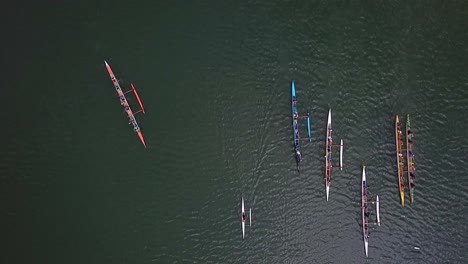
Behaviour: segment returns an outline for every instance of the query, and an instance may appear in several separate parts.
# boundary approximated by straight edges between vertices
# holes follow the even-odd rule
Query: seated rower
[[[302,159],[301,154],[299,150],[296,150],[296,161],[300,162]]]

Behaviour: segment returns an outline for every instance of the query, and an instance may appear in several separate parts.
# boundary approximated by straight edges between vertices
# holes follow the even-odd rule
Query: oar
[[[379,224],[376,222],[368,222],[364,224],[367,225],[372,225],[370,224],[375,225]]]

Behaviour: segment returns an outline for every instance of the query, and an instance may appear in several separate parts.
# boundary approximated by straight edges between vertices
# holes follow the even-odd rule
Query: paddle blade
[[[379,201],[379,197],[377,194],[376,199],[376,211],[377,223],[379,227],[380,225],[380,214]]]

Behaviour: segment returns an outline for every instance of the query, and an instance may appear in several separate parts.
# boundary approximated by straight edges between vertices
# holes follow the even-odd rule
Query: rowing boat
[[[331,184],[332,163],[332,127],[331,120],[332,122],[331,115],[331,109],[329,109],[327,124],[326,150],[325,160],[326,170],[325,180],[326,192],[326,198],[328,202],[329,196],[329,192]]]
[[[332,128],[332,122],[331,109],[329,109],[327,124],[327,135],[326,142],[325,165],[325,180],[326,192],[326,196],[327,202],[329,199],[329,194],[331,183],[332,169],[338,166],[333,166],[332,161],[332,147],[340,147],[340,152],[339,157],[340,155],[339,166],[340,170],[344,169],[343,168],[343,148],[344,144],[342,138],[340,141],[340,145],[333,145]]]
[[[413,137],[413,132],[411,131],[411,127],[409,114],[407,115],[406,126],[406,142],[408,169],[407,173],[408,175],[409,190],[411,203],[415,202],[414,201],[414,194],[415,186],[414,182],[415,178],[414,173],[415,169],[414,164],[413,141],[412,142]]]
[[[361,187],[362,201],[361,205],[362,213],[362,220],[363,226],[362,224],[363,232],[363,238],[366,257],[368,256],[368,237],[369,239],[368,232],[368,216],[367,199],[368,193],[366,179],[366,174],[365,170],[366,166],[363,166],[362,175],[362,182]]]
[[[303,140],[307,140],[310,142],[312,142],[310,123],[310,114],[308,111],[306,116],[299,116],[299,114],[297,108],[297,103],[295,85],[294,81],[292,81],[291,88],[291,92],[292,98],[291,103],[292,107],[293,131],[294,140],[295,156],[297,165],[297,169],[299,172],[299,165],[302,160],[302,157],[300,149],[300,141]],[[300,138],[298,120],[303,118],[307,118],[308,138]]]
[[[108,72],[115,88],[119,96],[121,104],[124,108],[125,112],[126,112],[129,119],[129,124],[133,124],[132,125],[140,140],[146,149],[146,144],[140,128],[135,118],[136,111],[135,114],[134,114],[125,96],[125,94],[122,90],[119,83],[114,74],[111,68],[106,61],[104,61]],[[144,112],[143,106],[134,86],[131,84],[133,92],[134,92],[139,103],[142,111]]]
[[[244,200],[242,196],[241,205],[241,217],[242,235],[243,240],[245,236],[245,228],[247,217],[246,212],[245,214],[244,204]],[[252,210],[250,207],[249,212],[249,217],[248,215],[249,221],[249,226],[253,225],[252,224]]]
[[[340,145],[333,145],[332,128],[332,120],[331,109],[329,109],[328,117],[327,121],[326,142],[325,165],[325,180],[326,192],[326,196],[327,202],[329,199],[329,195],[331,184],[332,169],[338,166],[333,166],[332,161],[332,147],[340,147],[340,158],[339,163],[340,163],[339,167],[342,171],[343,167],[343,148],[344,144],[342,138],[340,141]]]
[[[242,214],[241,218],[242,232],[242,238],[246,237],[245,236],[245,227],[246,217],[244,207],[244,200],[242,196]]]
[[[396,115],[395,124],[395,135],[397,154],[397,164],[398,172],[399,188],[401,203],[404,208],[404,195],[405,187],[403,175],[404,175],[404,161],[402,152],[403,142],[402,137],[401,124],[398,115]]]
[[[363,238],[366,257],[368,256],[369,234],[369,225],[372,224],[380,226],[380,210],[379,206],[380,204],[378,195],[376,196],[376,200],[369,200],[368,185],[366,175],[366,166],[363,166],[362,172],[361,191],[361,204],[362,220]],[[369,216],[369,204],[375,204],[376,222],[368,222]]]
[[[292,107],[293,127],[294,144],[295,150],[295,155],[298,171],[299,169],[299,164],[302,160],[302,156],[300,150],[300,139],[298,122],[299,114],[298,116],[297,105],[296,94],[294,81],[292,81],[291,89],[292,91]]]

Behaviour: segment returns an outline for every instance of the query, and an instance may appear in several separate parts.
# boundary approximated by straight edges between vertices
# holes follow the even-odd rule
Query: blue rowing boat
[[[308,137],[307,141],[312,142],[310,125],[310,116],[309,111],[305,117],[300,117],[297,110],[297,103],[295,85],[294,81],[292,81],[291,89],[292,93],[292,103],[293,133],[294,139],[295,155],[297,166],[298,172],[299,170],[299,164],[302,160],[302,156],[300,150],[300,140],[305,140],[300,138],[299,130],[298,119],[303,118],[307,118]]]

